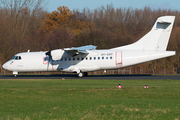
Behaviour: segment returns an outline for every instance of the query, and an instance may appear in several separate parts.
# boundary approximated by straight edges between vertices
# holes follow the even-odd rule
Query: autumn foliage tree
[[[47,17],[43,23],[43,29],[48,32],[57,27],[61,27],[68,28],[72,30],[74,30],[74,32],[78,33],[81,31],[79,30],[89,29],[95,25],[92,23],[82,21],[78,19],[77,19],[75,14],[72,14],[72,10],[71,12],[68,7],[62,6],[64,7],[58,7],[57,10],[59,11],[53,11],[52,13],[48,13],[47,16]]]

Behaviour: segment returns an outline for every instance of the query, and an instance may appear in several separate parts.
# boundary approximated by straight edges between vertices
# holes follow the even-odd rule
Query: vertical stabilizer
[[[159,17],[155,23],[152,29],[144,36],[142,38],[136,42],[132,44],[120,47],[114,48],[115,49],[122,49],[139,50],[151,50],[162,51],[166,51],[168,42],[169,40],[172,29],[174,22],[175,16],[162,16],[164,17]]]

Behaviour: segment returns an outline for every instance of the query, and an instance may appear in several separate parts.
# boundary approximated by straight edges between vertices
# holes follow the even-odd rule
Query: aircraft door
[[[117,51],[115,54],[115,63],[117,67],[122,66],[122,51]]]

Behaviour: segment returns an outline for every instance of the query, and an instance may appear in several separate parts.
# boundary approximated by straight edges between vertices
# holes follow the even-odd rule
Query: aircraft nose
[[[3,69],[7,70],[8,67],[7,63],[4,63],[2,67],[3,67]]]

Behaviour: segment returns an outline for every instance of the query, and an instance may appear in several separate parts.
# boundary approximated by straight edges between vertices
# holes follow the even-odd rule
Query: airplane
[[[167,57],[175,55],[177,53],[174,51],[166,51],[170,36],[174,22],[176,16],[162,16],[157,19],[154,25],[150,31],[140,39],[136,42],[131,44],[119,47],[108,49],[97,50],[95,45],[90,45],[79,47],[66,48],[62,49],[57,49],[48,51],[36,52],[29,52],[31,51],[16,54],[13,58],[4,64],[3,65],[4,70],[12,71],[15,77],[17,76],[19,72],[34,72],[59,71],[75,73],[80,77],[84,77],[88,75],[88,72],[93,71],[101,70],[116,69],[127,67],[138,64],[150,61]]]

